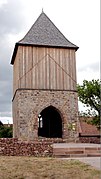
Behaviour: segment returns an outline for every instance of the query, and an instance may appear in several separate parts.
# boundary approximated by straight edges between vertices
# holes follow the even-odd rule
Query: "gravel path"
[[[60,158],[63,159],[69,160],[72,159],[78,160],[82,162],[90,165],[97,169],[101,170],[101,157],[85,157],[81,158]]]

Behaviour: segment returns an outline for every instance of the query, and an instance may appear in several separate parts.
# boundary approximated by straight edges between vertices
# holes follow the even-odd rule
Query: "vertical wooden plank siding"
[[[47,71],[48,72],[44,74],[47,76],[47,81],[46,86],[47,88],[45,89],[50,89],[50,59],[46,49],[45,50],[46,56],[46,60],[47,64],[46,62],[47,67],[46,65]]]
[[[66,69],[67,75],[65,80],[66,82],[66,89],[69,89],[69,50],[66,50]]]
[[[23,88],[42,89],[47,89],[66,90],[75,90],[76,88],[76,82],[75,84],[76,78],[76,67],[75,54],[75,50],[71,49],[55,48],[36,47],[28,46],[19,46],[17,51],[16,58],[14,64],[13,79],[14,93],[17,88]]]
[[[33,50],[33,54],[32,58],[33,62],[32,69],[32,88],[34,88],[35,84],[35,67],[34,67],[36,63],[36,47],[32,48]]]
[[[76,89],[75,86],[76,75],[75,72],[76,67],[74,66],[76,65],[75,62],[75,51],[73,51],[73,80],[74,78],[73,85],[73,89]]]
[[[59,82],[60,84],[60,79],[59,70],[60,56],[60,50],[59,52],[56,48],[55,62],[56,60],[56,89],[59,89],[60,87]]]
[[[68,86],[68,74],[67,76],[68,72],[68,65],[67,67],[68,62],[68,58],[67,54],[68,54],[66,50],[65,51],[65,57],[64,55],[65,61],[65,66],[64,67],[65,71],[64,82],[65,80],[64,89],[66,90]]]
[[[73,85],[73,89],[76,90],[76,79],[77,81],[76,76],[76,66],[75,55],[75,51],[73,51],[73,77],[74,81]]]
[[[72,55],[72,51],[70,49],[70,74],[71,78],[70,76],[71,80],[70,78],[71,88],[69,89],[73,89],[73,66]]]

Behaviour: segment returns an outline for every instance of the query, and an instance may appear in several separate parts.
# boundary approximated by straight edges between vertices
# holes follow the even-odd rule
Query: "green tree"
[[[78,83],[77,87],[79,100],[80,101],[86,105],[86,107],[90,107],[90,110],[88,110],[88,114],[89,116],[93,114],[95,115],[93,115],[94,117],[92,121],[92,124],[96,125],[99,129],[100,125],[100,109],[101,105],[100,100],[100,80],[94,80],[90,81],[84,80],[83,83],[83,85],[79,85]],[[93,113],[92,112],[93,110]]]
[[[1,124],[0,129],[0,138],[12,138],[13,134],[12,135],[13,131],[12,133],[12,127],[5,127],[4,125],[2,126]]]

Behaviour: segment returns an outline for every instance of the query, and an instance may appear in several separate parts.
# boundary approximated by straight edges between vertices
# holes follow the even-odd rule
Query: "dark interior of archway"
[[[40,113],[41,119],[41,125],[39,124],[38,132],[38,136],[40,136],[50,138],[62,138],[62,120],[60,115],[56,109],[57,108],[52,107],[54,106],[50,106],[46,108]],[[40,120],[39,118],[39,122],[40,124]]]

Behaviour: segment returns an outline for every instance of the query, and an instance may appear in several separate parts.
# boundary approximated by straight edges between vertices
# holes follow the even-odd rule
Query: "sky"
[[[79,47],[78,51],[76,53],[77,80],[77,83],[81,84],[85,78],[86,80],[99,79],[100,69],[100,0],[16,0],[0,0],[0,120],[4,123],[12,123],[12,97],[13,99],[12,92],[13,86],[12,82],[13,78],[12,70],[13,72],[13,67],[10,63],[15,44],[17,42],[22,39],[31,27],[43,10],[52,21],[57,27],[65,36],[66,38]],[[82,110],[82,106],[79,102],[79,110]]]

